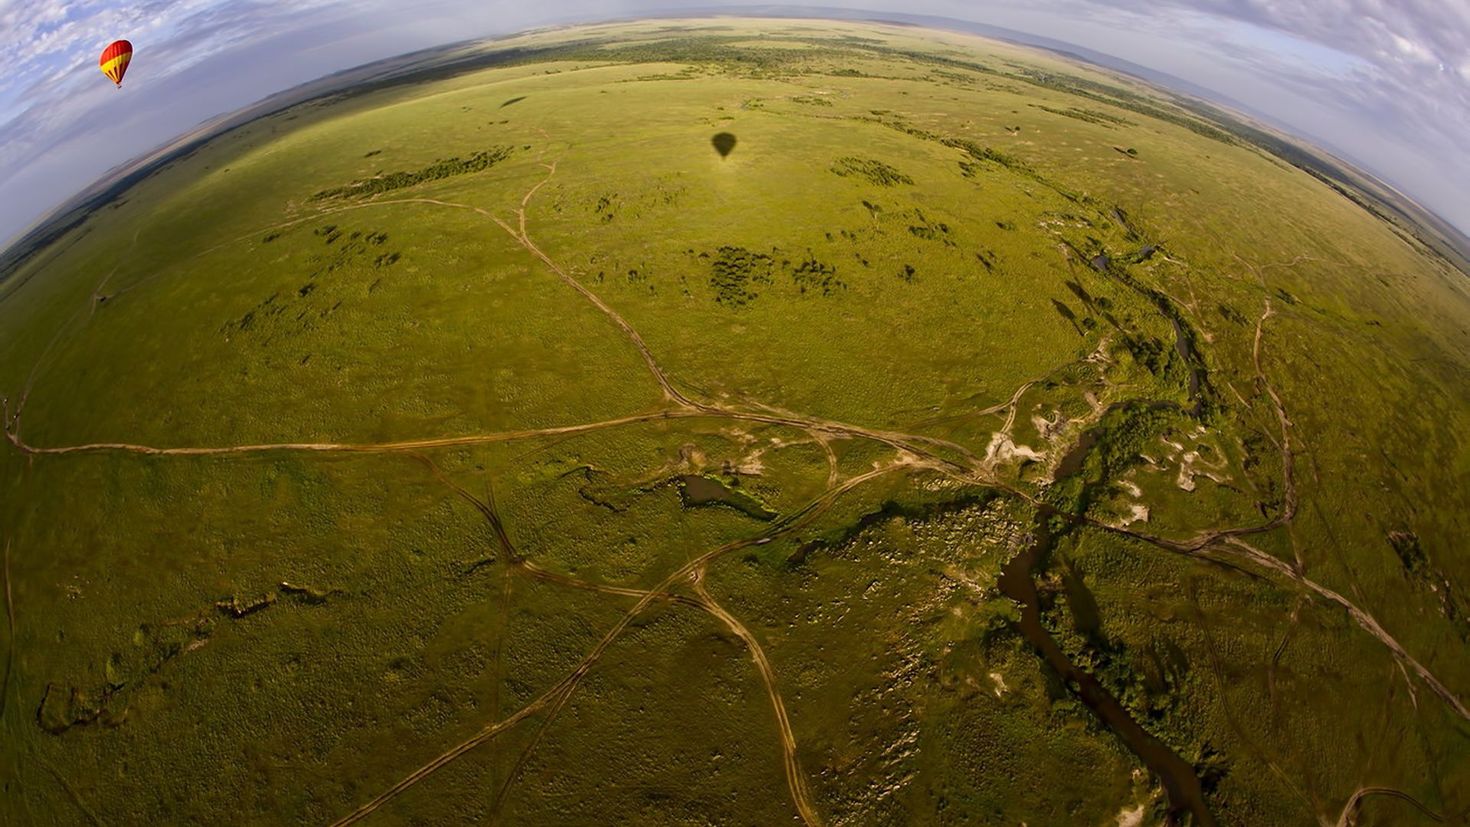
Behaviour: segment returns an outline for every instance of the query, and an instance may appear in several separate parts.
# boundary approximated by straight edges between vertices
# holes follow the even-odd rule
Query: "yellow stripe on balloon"
[[[130,63],[131,54],[125,53],[109,61],[101,66],[102,73],[115,83],[119,83],[121,71]]]

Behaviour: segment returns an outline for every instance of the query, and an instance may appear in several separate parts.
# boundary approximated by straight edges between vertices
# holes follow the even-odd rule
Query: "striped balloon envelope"
[[[133,53],[132,45],[126,40],[117,40],[103,50],[99,62],[101,71],[111,80],[120,87],[121,82],[129,64]]]

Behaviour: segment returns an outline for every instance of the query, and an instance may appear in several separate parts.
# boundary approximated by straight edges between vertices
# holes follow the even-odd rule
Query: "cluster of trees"
[[[968,154],[977,161],[993,163],[1014,171],[1029,173],[1032,172],[1024,163],[1014,157],[1001,152],[990,147],[981,145],[970,139],[947,137],[940,140],[943,145],[964,150]]]
[[[778,265],[773,256],[752,251],[742,247],[726,245],[718,248],[715,255],[701,254],[701,258],[711,257],[711,272],[709,283],[715,292],[715,302],[732,307],[744,306],[758,297],[756,286],[773,284],[775,272],[779,269],[788,272],[793,283],[801,294],[816,293],[827,296],[846,289],[848,285],[839,278],[836,266],[819,260],[809,251],[803,259],[795,262],[784,259]]]
[[[913,235],[924,240],[941,241],[947,246],[954,247],[955,243],[950,239],[950,228],[947,223],[930,220],[921,210],[916,208],[913,213],[917,223],[909,225],[907,229]]]
[[[715,291],[715,302],[729,306],[743,306],[759,296],[752,288],[756,284],[770,284],[774,262],[771,256],[735,246],[726,245],[719,248],[712,262],[710,285]]]
[[[1078,449],[1086,452],[1076,472],[1057,480],[1048,493],[1048,499],[1059,512],[1084,514],[1099,493],[1139,461],[1139,457],[1159,436],[1168,434],[1181,417],[1178,406],[1170,403],[1135,401],[1122,404],[1110,409],[1096,426],[1083,435]]]
[[[836,267],[818,260],[809,253],[807,258],[797,264],[792,270],[792,278],[801,293],[820,291],[821,295],[827,296],[839,290],[845,290],[848,285],[836,276]]]

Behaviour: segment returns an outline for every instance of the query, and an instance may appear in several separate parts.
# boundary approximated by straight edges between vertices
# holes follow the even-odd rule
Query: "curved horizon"
[[[503,38],[533,29],[634,19],[709,15],[885,19],[891,22],[950,28],[1065,52],[1115,71],[1124,71],[1170,91],[1221,105],[1301,139],[1377,178],[1447,224],[1434,229],[1463,247],[1470,225],[1470,155],[1456,138],[1470,131],[1470,15],[1412,2],[1391,22],[1364,13],[1344,23],[1317,0],[1298,0],[1263,11],[1246,4],[1197,0],[1171,0],[1151,10],[1129,0],[1111,4],[1080,0],[1049,0],[1034,8],[1001,1],[978,9],[940,0],[903,4],[854,0],[842,8],[797,2],[765,7],[705,2],[642,7],[632,3],[592,4],[577,0],[531,10],[440,0],[391,9],[327,0],[298,3],[157,0],[124,9],[41,0],[27,0],[0,11],[18,68],[0,84],[0,179],[10,197],[0,204],[0,236],[6,250],[108,176],[181,139],[291,89],[386,60],[454,43]],[[132,37],[139,57],[119,93],[91,65],[93,40],[103,46],[117,35]],[[92,128],[99,119],[113,125],[106,132]]]

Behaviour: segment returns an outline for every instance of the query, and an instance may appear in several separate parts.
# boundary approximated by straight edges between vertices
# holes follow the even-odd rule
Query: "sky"
[[[374,60],[465,39],[506,35],[537,26],[636,16],[673,16],[683,9],[753,12],[759,7],[718,0],[421,0],[145,0],[135,3],[92,0],[0,0],[0,52],[6,60],[0,91],[0,240],[12,238],[114,167],[145,153],[208,120],[295,85]],[[1068,42],[1184,79],[1240,104],[1385,180],[1465,232],[1470,233],[1470,10],[1470,0],[858,0],[786,1],[784,10],[838,5],[880,18],[886,13],[930,15],[995,26]],[[97,57],[109,41],[128,38],[137,50],[121,91],[98,72]]]

